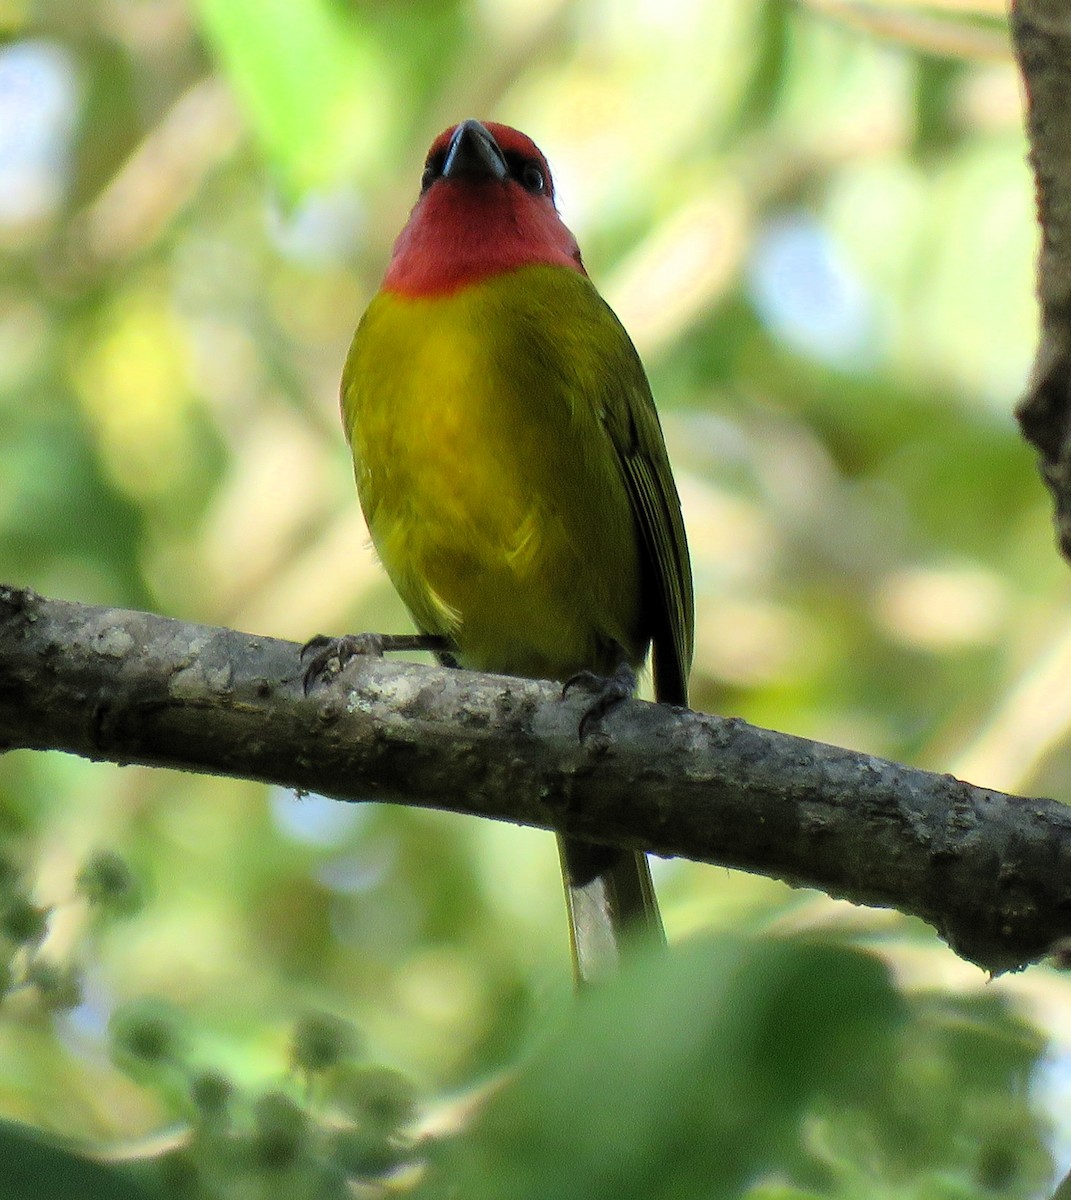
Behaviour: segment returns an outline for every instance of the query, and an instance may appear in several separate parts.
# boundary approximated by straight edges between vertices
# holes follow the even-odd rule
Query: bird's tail
[[[558,842],[565,888],[575,976],[578,986],[609,978],[617,972],[624,940],[640,936],[665,942],[665,937],[646,856],[643,852],[622,850],[559,836]]]

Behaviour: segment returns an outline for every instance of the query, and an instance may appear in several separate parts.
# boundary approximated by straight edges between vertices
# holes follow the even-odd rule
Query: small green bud
[[[82,999],[82,983],[80,971],[72,964],[61,964],[45,959],[34,959],[27,971],[27,982],[35,986],[45,1007],[53,1011],[69,1010],[78,1006]]]
[[[96,853],[88,859],[77,876],[77,888],[90,904],[118,915],[132,915],[141,907],[143,896],[137,878],[123,857],[114,851],[104,850]]]
[[[292,1053],[293,1062],[296,1067],[311,1073],[321,1072],[340,1063],[353,1058],[360,1053],[362,1041],[359,1031],[349,1022],[332,1014],[324,1013],[308,1013],[299,1020],[295,1028]]]
[[[359,1125],[383,1134],[392,1132],[412,1123],[418,1115],[419,1094],[415,1084],[408,1077],[393,1069],[380,1066],[351,1066],[333,1074],[328,1087],[328,1098]]]
[[[305,1142],[309,1123],[307,1114],[293,1099],[281,1092],[271,1092],[258,1097],[253,1110],[255,1133],[253,1143],[254,1158],[259,1166],[272,1170],[283,1170],[293,1165],[298,1158]]]
[[[190,1086],[191,1100],[204,1118],[217,1119],[225,1114],[234,1091],[233,1085],[227,1077],[215,1069],[206,1069],[197,1073],[192,1080]]]
[[[35,905],[24,895],[17,894],[9,896],[0,913],[0,931],[16,944],[28,944],[40,941],[46,932],[49,918],[51,912],[49,908]]]
[[[181,1061],[185,1047],[181,1016],[173,1007],[157,999],[146,998],[129,1002],[116,1009],[109,1023],[113,1053],[119,1066],[173,1064]]]
[[[1010,1194],[1022,1170],[1022,1162],[1023,1156],[1020,1149],[1021,1144],[1009,1140],[1003,1143],[998,1142],[985,1144],[979,1152],[976,1170],[979,1185],[991,1194]]]

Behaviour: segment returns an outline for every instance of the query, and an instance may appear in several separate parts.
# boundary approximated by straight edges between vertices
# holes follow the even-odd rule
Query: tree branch
[[[576,735],[584,697],[562,699],[558,685],[365,658],[305,696],[298,647],[292,643],[131,612],[44,599],[29,591],[0,587],[0,748],[59,749],[94,759],[245,777],[352,801],[377,800],[443,809],[560,830],[590,839],[759,872],[865,904],[896,908],[930,922],[958,954],[993,972],[1019,967],[1043,955],[1071,931],[1071,810],[1050,800],[1014,797],[850,751],[756,728],[746,723],[634,701],[622,705],[582,744]]]
[[[1038,289],[1041,312],[1041,333],[1028,391],[1016,410],[1024,436],[1038,449],[1041,472],[1054,498],[1058,542],[1065,557],[1071,557],[1071,138],[1067,107],[1071,89],[1071,12],[1064,0],[1015,0],[1012,9],[1012,34],[1027,94],[1027,130],[1031,146],[1030,160],[1035,173],[1041,244],[1038,272]]]

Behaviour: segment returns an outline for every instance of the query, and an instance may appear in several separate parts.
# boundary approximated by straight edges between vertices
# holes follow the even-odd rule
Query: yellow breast
[[[647,648],[641,627],[638,547],[627,491],[598,409],[607,385],[607,348],[604,309],[586,278],[555,267],[529,267],[444,297],[412,299],[381,292],[358,327],[343,379],[343,406],[360,496],[377,553],[421,630],[454,636],[464,663],[479,669],[562,679],[585,667],[610,672],[623,649],[636,666]]]

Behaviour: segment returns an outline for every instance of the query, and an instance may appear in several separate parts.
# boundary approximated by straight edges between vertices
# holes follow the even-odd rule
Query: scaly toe
[[[605,715],[622,702],[632,697],[636,689],[637,681],[635,673],[627,663],[621,663],[611,676],[603,676],[589,670],[584,670],[572,676],[562,686],[562,697],[575,688],[581,688],[593,694],[593,699],[581,717],[578,728],[578,738],[582,742]]]
[[[308,653],[313,652],[303,675],[303,686],[306,694],[317,684],[336,677],[355,656],[382,657],[384,652],[383,636],[375,633],[360,633],[334,638],[324,635],[317,635],[304,644],[299,656],[304,663]]]

